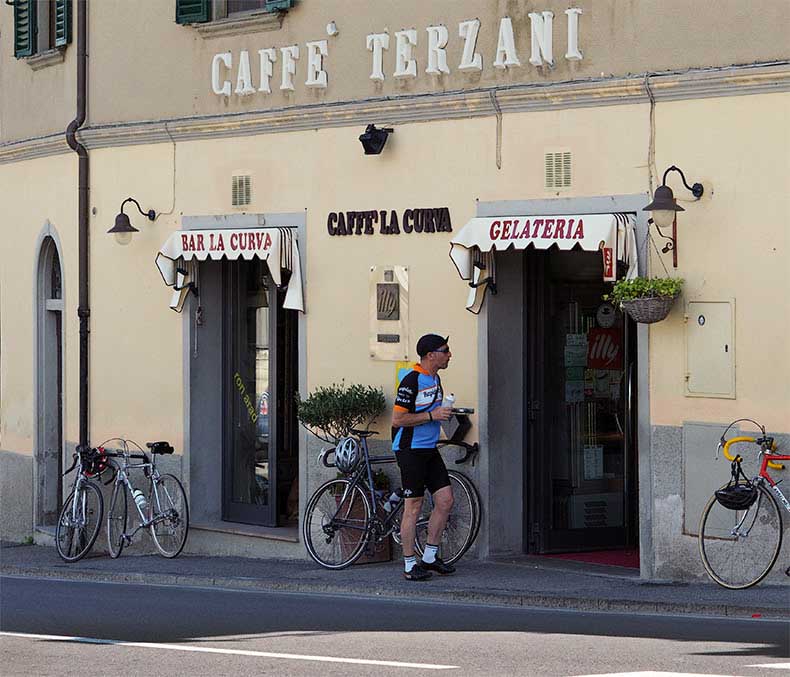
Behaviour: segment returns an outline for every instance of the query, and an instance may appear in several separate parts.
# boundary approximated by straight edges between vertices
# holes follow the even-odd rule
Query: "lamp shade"
[[[133,233],[140,231],[132,226],[128,216],[122,212],[121,212],[116,216],[114,226],[106,232],[113,234],[117,242],[122,245],[130,244]]]
[[[388,136],[393,130],[386,128],[377,128],[372,123],[366,127],[365,132],[358,137],[363,147],[365,155],[376,154],[380,154],[386,143]]]
[[[669,227],[673,222],[675,217],[675,213],[679,211],[685,211],[685,209],[677,204],[672,191],[670,187],[663,185],[656,188],[653,199],[642,211],[651,211],[654,223],[661,227]]]

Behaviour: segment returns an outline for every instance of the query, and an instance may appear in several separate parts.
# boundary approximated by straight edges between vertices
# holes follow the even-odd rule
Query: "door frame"
[[[57,229],[47,220],[38,235],[35,246],[32,305],[35,346],[33,353],[34,417],[36,424],[34,428],[33,499],[33,528],[54,527],[63,494],[63,481],[61,475],[64,469],[66,388],[65,384],[66,326],[65,309],[66,286],[63,250]],[[59,392],[54,395],[58,398],[57,411],[58,420],[57,459],[48,463],[47,450],[50,446],[47,430],[52,424],[51,388],[53,377]],[[53,320],[50,313],[60,313],[60,324],[57,338],[60,346],[59,364],[53,364],[46,358],[50,353],[47,343],[47,327]],[[60,269],[61,299],[51,299],[46,292],[53,252],[57,253]],[[57,487],[56,495],[49,498],[55,502],[53,524],[45,524],[43,520],[44,505],[47,499],[41,492],[51,491],[52,486]]]
[[[646,270],[645,243],[648,215],[642,209],[649,199],[648,192],[634,194],[537,200],[517,200],[477,202],[476,217],[513,216],[528,214],[537,216],[594,213],[632,212],[636,214],[636,234],[639,270]],[[648,326],[638,324],[637,335],[638,367],[636,376],[638,417],[636,436],[639,453],[637,470],[638,478],[640,574],[642,578],[652,578],[654,570],[654,552],[652,532],[652,491],[651,434],[649,390],[649,357]],[[513,366],[498,364],[494,356],[499,354],[500,347],[496,345],[496,315],[489,310],[489,297],[478,317],[478,389],[480,442],[483,449],[492,449],[492,442],[502,454],[514,454],[522,450],[523,439],[518,426],[513,426],[512,432],[504,436],[489,427],[489,420],[497,418],[497,412],[492,408],[489,393]],[[497,495],[501,494],[509,477],[502,477],[497,464],[491,462],[490,454],[481,454],[480,465],[481,490],[485,511],[479,551],[483,557],[500,552],[524,552],[523,529],[508,529],[506,540],[502,540],[502,525],[496,519]],[[500,294],[511,290],[500,290]]]
[[[196,280],[199,293],[190,295],[181,314],[183,391],[184,395],[183,420],[184,439],[182,465],[182,477],[186,480],[192,520],[196,525],[207,524],[214,529],[222,524],[222,473],[224,437],[222,427],[223,394],[219,384],[223,382],[222,359],[221,281],[218,274],[206,270],[201,262]],[[269,213],[182,216],[181,230],[257,228],[262,227],[280,227],[293,229],[297,240],[301,265],[303,289],[307,290],[309,272],[306,263],[308,243],[307,232],[307,212]],[[305,393],[307,386],[307,362],[306,315],[299,312],[297,326],[298,391]],[[299,437],[299,513],[301,517],[307,501],[308,467],[306,456],[308,434],[303,430]]]

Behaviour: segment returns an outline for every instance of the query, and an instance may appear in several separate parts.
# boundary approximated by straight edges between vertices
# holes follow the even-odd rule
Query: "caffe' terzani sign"
[[[387,235],[398,234],[452,232],[452,226],[449,210],[447,207],[404,210],[400,216],[396,210],[374,210],[360,211],[330,212],[327,218],[327,231],[330,236],[353,235],[372,235],[376,233]]]

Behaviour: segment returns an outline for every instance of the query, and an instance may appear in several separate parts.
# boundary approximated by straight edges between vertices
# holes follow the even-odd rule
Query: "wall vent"
[[[572,176],[571,169],[571,151],[560,151],[558,152],[549,152],[545,153],[545,189],[552,190],[567,188],[571,187]]]
[[[248,175],[234,175],[232,178],[232,207],[243,207],[251,204],[251,177]]]

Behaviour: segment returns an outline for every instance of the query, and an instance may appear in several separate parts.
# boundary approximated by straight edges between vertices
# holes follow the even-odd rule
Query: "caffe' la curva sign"
[[[378,210],[334,212],[330,212],[327,218],[327,231],[330,236],[359,235],[373,235],[377,233],[387,235],[423,233],[452,232],[451,216],[447,207],[408,209],[403,211],[401,215],[395,210]]]

